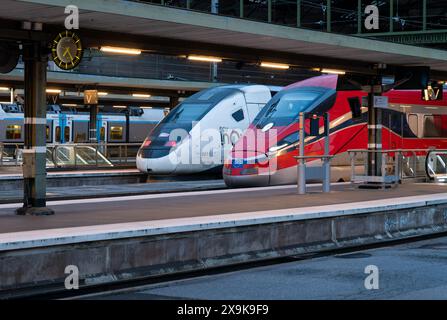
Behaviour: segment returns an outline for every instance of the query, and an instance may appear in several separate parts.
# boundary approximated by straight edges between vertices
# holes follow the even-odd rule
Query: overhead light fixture
[[[344,75],[347,73],[345,71],[341,70],[333,69],[329,69],[323,68],[319,70],[321,71],[320,72],[329,74],[333,74]]]
[[[140,108],[145,109],[152,109],[152,107],[150,106],[140,106]]]
[[[270,68],[281,69],[286,70],[290,68],[290,66],[286,64],[277,63],[267,62],[261,62],[260,66],[263,67]]]
[[[62,104],[62,106],[69,107],[76,107],[79,105],[75,104]]]
[[[188,60],[198,61],[209,62],[215,62],[217,63],[222,62],[222,58],[216,57],[207,56],[189,55],[188,58]]]
[[[53,93],[57,94],[61,93],[61,90],[59,89],[46,89],[46,93]]]
[[[134,97],[145,98],[149,98],[152,96],[149,94],[133,93],[132,96]]]
[[[127,108],[127,106],[123,105],[115,105],[112,107],[117,108]]]
[[[98,92],[98,96],[105,96],[109,94],[106,92]]]
[[[139,49],[125,48],[117,47],[103,46],[105,47],[100,47],[100,51],[105,52],[112,53],[116,53],[134,55],[140,55],[142,52],[143,51]]]
[[[0,91],[9,91],[10,89],[11,88],[5,87],[0,87]]]

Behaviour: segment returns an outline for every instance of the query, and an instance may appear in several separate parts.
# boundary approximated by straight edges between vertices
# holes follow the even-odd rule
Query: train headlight
[[[150,145],[152,141],[148,138],[146,138],[143,143],[142,147],[145,148],[149,147],[149,145]]]
[[[282,143],[284,144],[274,146],[269,148],[269,152],[272,153],[274,153],[290,145],[289,143]]]

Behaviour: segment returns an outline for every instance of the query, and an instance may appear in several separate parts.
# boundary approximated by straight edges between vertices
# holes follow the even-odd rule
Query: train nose
[[[146,173],[150,173],[156,175],[168,175],[173,173],[177,169],[177,165],[170,160],[168,155],[160,158],[144,158],[138,155],[136,162],[138,170]]]
[[[241,159],[232,158],[227,160],[223,169],[223,176],[225,184],[229,187],[253,187],[268,186],[270,181],[269,162],[265,154],[258,152],[253,152],[252,157]]]

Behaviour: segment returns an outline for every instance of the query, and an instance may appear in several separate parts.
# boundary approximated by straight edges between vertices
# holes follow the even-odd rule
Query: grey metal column
[[[97,143],[97,122],[98,106],[96,105],[90,105],[89,129],[89,142],[92,143]]]
[[[212,62],[211,65],[211,81],[213,82],[217,82],[217,79],[218,67],[216,62]],[[219,0],[211,0],[211,13],[216,14],[220,13],[219,12]]]
[[[303,158],[299,159],[298,168],[298,194],[305,194],[306,192],[306,187],[305,166],[305,160],[306,159]],[[305,129],[304,126],[305,121],[303,112],[302,111],[299,115],[299,151],[298,155],[301,157],[304,157]]]
[[[17,214],[23,215],[27,214],[32,215],[47,215],[54,214],[54,211],[46,207],[46,72],[48,56],[45,49],[45,45],[39,42],[23,43],[23,57],[25,64],[25,106],[24,119],[25,137],[23,155],[24,200],[23,207],[16,210]]]
[[[377,176],[381,174],[381,158],[377,151],[381,151],[382,147],[382,113],[380,108],[375,108],[374,103],[374,96],[378,94],[374,92],[374,87],[379,85],[376,78],[372,83],[371,90],[368,94],[368,151],[370,151],[368,154],[368,176]]]
[[[330,159],[328,158],[324,158],[323,161],[323,192],[327,193],[330,192],[331,173],[330,166]],[[329,155],[330,151],[330,121],[329,114],[325,112],[324,117],[324,132],[325,136],[324,145],[324,155]]]

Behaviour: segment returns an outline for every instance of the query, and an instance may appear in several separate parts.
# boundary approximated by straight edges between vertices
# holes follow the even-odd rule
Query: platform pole
[[[370,91],[368,93],[368,161],[368,176],[381,176],[381,156],[378,152],[382,150],[382,114],[381,109],[374,106],[374,97],[377,95],[381,95],[381,93],[375,91],[375,87],[381,86],[381,84],[376,84],[379,82],[375,78],[370,87]]]
[[[328,158],[324,158],[323,161],[323,192],[327,193],[330,192],[331,171],[330,170],[330,159]],[[324,147],[324,153],[325,155],[329,155],[330,149],[330,123],[329,114],[325,112],[324,117],[324,132],[325,136]]]
[[[46,72],[48,56],[45,51],[45,46],[39,42],[32,42],[23,44],[23,58],[25,65],[25,74],[24,78],[25,86],[25,97],[24,128],[25,134],[23,156],[23,170],[24,192],[23,207],[16,210],[16,213],[20,215],[49,215],[54,214],[53,210],[46,207],[46,102]]]
[[[298,160],[298,194],[305,194],[306,192],[306,187],[305,166],[305,160],[306,159],[302,158]],[[304,140],[305,142],[304,114],[302,111],[299,115],[299,155],[300,157],[304,157]]]
[[[90,111],[89,124],[89,142],[92,143],[97,143],[97,122],[98,106],[96,105],[90,105],[89,107]]]

